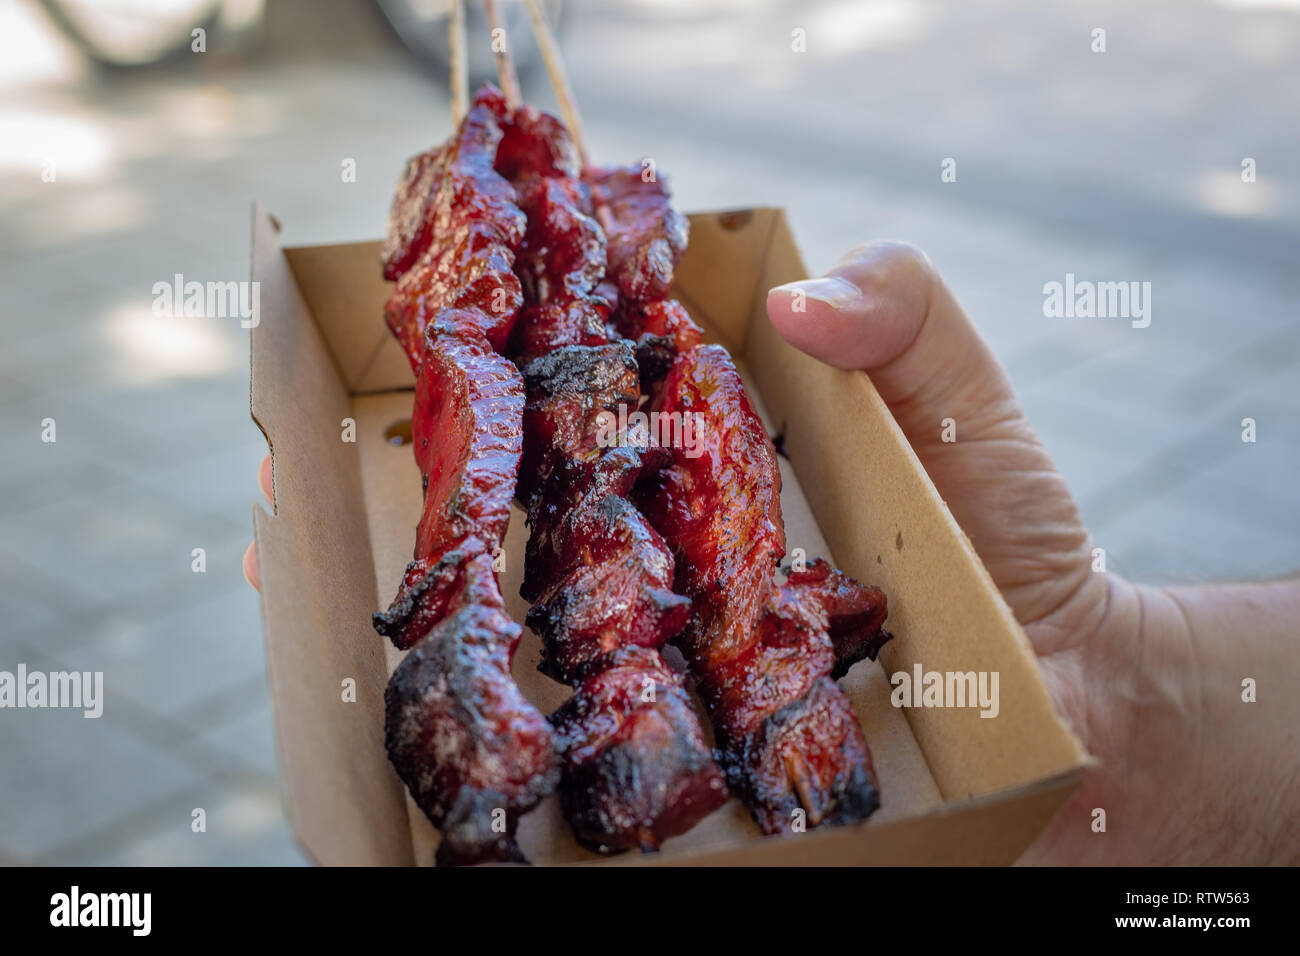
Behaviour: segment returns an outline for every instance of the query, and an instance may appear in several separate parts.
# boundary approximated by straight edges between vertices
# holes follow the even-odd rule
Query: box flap
[[[344,419],[350,416],[351,400],[280,250],[275,222],[256,205],[253,211],[252,279],[261,284],[261,321],[251,332],[251,412],[272,450],[275,515],[254,507],[254,523],[262,580],[262,611],[281,771],[291,822],[307,850],[321,863],[406,864],[412,861],[403,789],[389,767],[383,744],[383,690],[388,675],[382,646],[367,623],[376,603],[370,544],[361,501],[361,484],[355,444],[344,441]],[[364,326],[375,327],[372,294]],[[355,694],[345,693],[350,680]]]

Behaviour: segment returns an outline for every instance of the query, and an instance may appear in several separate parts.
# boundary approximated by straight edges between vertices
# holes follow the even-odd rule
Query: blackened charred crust
[[[639,406],[639,367],[630,343],[621,341],[605,346],[565,346],[524,364],[526,441],[520,488],[529,504],[530,535],[521,594],[533,603],[526,622],[543,639],[540,671],[576,687],[574,697],[554,717],[565,765],[560,787],[562,808],[580,843],[604,853],[655,849],[667,838],[688,829],[725,800],[725,783],[705,744],[698,720],[678,677],[663,662],[658,650],[686,624],[691,600],[672,591],[674,561],[664,541],[627,497],[649,461],[657,466],[669,457],[661,448],[649,447],[648,433],[629,434],[621,425]]]
[[[631,403],[637,400],[636,382],[638,369],[636,357],[630,343],[620,341],[606,345],[592,346],[574,345],[558,348],[526,363],[521,370],[530,406],[535,406],[539,401],[559,395],[583,396],[603,408],[620,403]]]
[[[722,740],[714,756],[726,774],[729,786],[746,801],[757,824],[768,834],[791,832],[797,820],[806,828],[859,822],[869,817],[881,804],[867,745],[847,697],[829,678],[820,678],[804,696],[778,710],[740,740]]]
[[[467,789],[462,791],[441,824],[441,838],[435,857],[436,866],[460,866],[494,862],[501,863],[523,863],[527,862],[514,837],[516,821],[509,821],[509,832],[494,831],[494,816],[506,801],[504,795],[490,791],[482,792]]]
[[[442,618],[460,581],[464,566],[469,557],[462,549],[456,549],[442,556],[433,566],[422,573],[413,585],[402,587],[387,610],[372,614],[372,622],[376,631],[390,640],[398,649],[408,649],[420,640],[436,622]],[[419,569],[420,563],[412,562],[407,569],[408,576]]]
[[[565,814],[581,844],[604,854],[632,849],[657,850],[665,838],[683,832],[726,801],[725,781],[704,743],[696,714],[679,678],[663,661],[658,653],[646,648],[622,648],[610,653],[576,689],[573,698],[551,717],[565,762],[559,791]]]
[[[853,665],[863,660],[876,661],[880,648],[894,637],[891,633],[883,627],[868,636],[864,636],[862,631],[850,632],[846,639],[835,639],[836,660],[830,676],[836,681],[847,675]]]
[[[521,693],[510,674],[510,656],[521,632],[502,610],[469,603],[445,618],[404,658],[391,677],[385,694],[386,710],[385,739],[390,760],[416,802],[450,842],[440,857],[442,862],[514,859],[513,836],[518,818],[553,789],[558,778],[553,740],[547,721]]]
[[[666,376],[673,363],[677,350],[671,336],[645,334],[636,340],[636,355],[640,371],[640,378],[642,390],[648,393]]]

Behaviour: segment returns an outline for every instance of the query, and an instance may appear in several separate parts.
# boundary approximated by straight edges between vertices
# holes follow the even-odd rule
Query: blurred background
[[[1300,316],[1300,0],[1184,0],[966,3],[929,0],[572,0],[552,6],[594,157],[615,163],[653,156],[685,210],[752,205],[786,206],[811,269],[820,272],[857,241],[903,237],[925,248],[1000,355],[1115,572],[1154,582],[1263,577],[1300,568]],[[0,669],[105,671],[105,716],[86,722],[78,711],[0,711],[0,863],[306,863],[281,816],[257,598],[240,573],[264,443],[248,414],[248,336],[236,320],[169,319],[152,314],[152,285],[178,274],[205,282],[248,278],[249,203],[258,199],[281,220],[287,245],[378,238],[403,160],[449,133],[442,3],[165,0],[0,1]],[[1077,278],[1152,283],[1152,323],[1043,317],[1043,283]],[[525,68],[525,96],[554,103],[542,72]],[[476,72],[487,71],[486,30],[470,20]],[[207,810],[207,833],[191,832],[192,808]],[[205,548],[207,572],[192,573],[192,550]],[[1243,444],[1241,421],[1256,420],[1257,442]],[[57,421],[57,442],[41,442],[44,419]],[[956,160],[956,182],[941,182],[941,163]],[[1244,159],[1255,160],[1256,182],[1242,182]],[[1094,52],[1094,29],[1106,30],[1106,52]],[[354,159],[356,182],[339,174]]]

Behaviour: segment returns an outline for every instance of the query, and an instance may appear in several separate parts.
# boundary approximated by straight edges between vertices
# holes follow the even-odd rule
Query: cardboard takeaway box
[[[827,368],[780,341],[764,314],[766,289],[807,275],[782,211],[765,209],[692,215],[690,248],[678,271],[676,293],[711,338],[729,347],[770,430],[785,435],[783,504],[790,547],[826,556],[847,573],[887,591],[892,640],[877,663],[861,662],[842,682],[865,726],[882,792],[882,808],[862,825],[763,838],[736,799],[654,855],[626,854],[608,862],[643,864],[997,864],[1013,862],[1076,787],[1089,757],[1052,709],[1025,636],[865,374]],[[381,318],[389,287],[379,275],[379,242],[280,248],[275,219],[254,208],[252,275],[261,285],[261,322],[252,331],[251,409],[273,455],[274,515],[254,506],[269,673],[281,769],[292,826],[311,857],[324,864],[429,864],[438,837],[389,766],[383,746],[383,691],[399,654],[370,627],[371,612],[388,604],[412,550],[422,493],[411,449],[389,440],[411,416],[413,376]],[[924,671],[998,673],[1000,706],[996,717],[981,717],[978,708],[895,708],[887,674]],[[519,838],[526,856],[536,864],[603,860],[575,844],[552,797],[522,819]],[[526,628],[513,671],[525,693],[546,713],[562,703],[569,690],[536,672],[540,644]],[[517,507],[507,542],[502,587],[513,615],[521,622],[527,606],[517,597],[527,530]],[[344,441],[344,419],[355,420],[355,441]],[[345,680],[355,680],[355,701],[344,701]]]

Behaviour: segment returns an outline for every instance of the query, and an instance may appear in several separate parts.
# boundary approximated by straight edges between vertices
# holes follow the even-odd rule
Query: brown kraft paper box
[[[841,682],[863,722],[880,784],[882,807],[864,824],[764,838],[734,798],[690,832],[667,841],[660,853],[603,858],[576,845],[553,796],[521,820],[519,844],[534,864],[585,862],[703,865],[1006,864],[1018,856],[1076,787],[1089,758],[1051,705],[1023,632],[865,374],[831,369],[782,342],[765,317],[766,290],[807,275],[782,210],[760,209],[691,215],[691,240],[673,291],[713,340],[728,347],[770,432],[785,436],[782,498],[789,550],[824,556],[845,572],[887,592],[892,639],[875,663],[862,661]],[[389,289],[378,269],[379,242],[281,248],[275,219],[253,208],[252,278],[261,284],[261,320],[251,333],[251,411],[273,454],[274,513],[253,507],[262,582],[262,608],[279,757],[290,821],[307,852],[322,865],[429,865],[439,837],[391,770],[383,746],[383,691],[400,654],[371,628],[370,613],[388,604],[411,553],[422,499],[411,447],[390,442],[388,430],[410,420],[414,381],[408,363],[381,319]],[[981,717],[980,707],[894,707],[888,675],[918,667],[927,672],[986,672],[998,675],[997,716]],[[536,672],[540,644],[526,628],[513,671],[525,694],[548,714],[567,698],[569,689]],[[517,507],[506,542],[502,588],[511,614],[522,623],[527,606],[518,596],[527,528]]]

